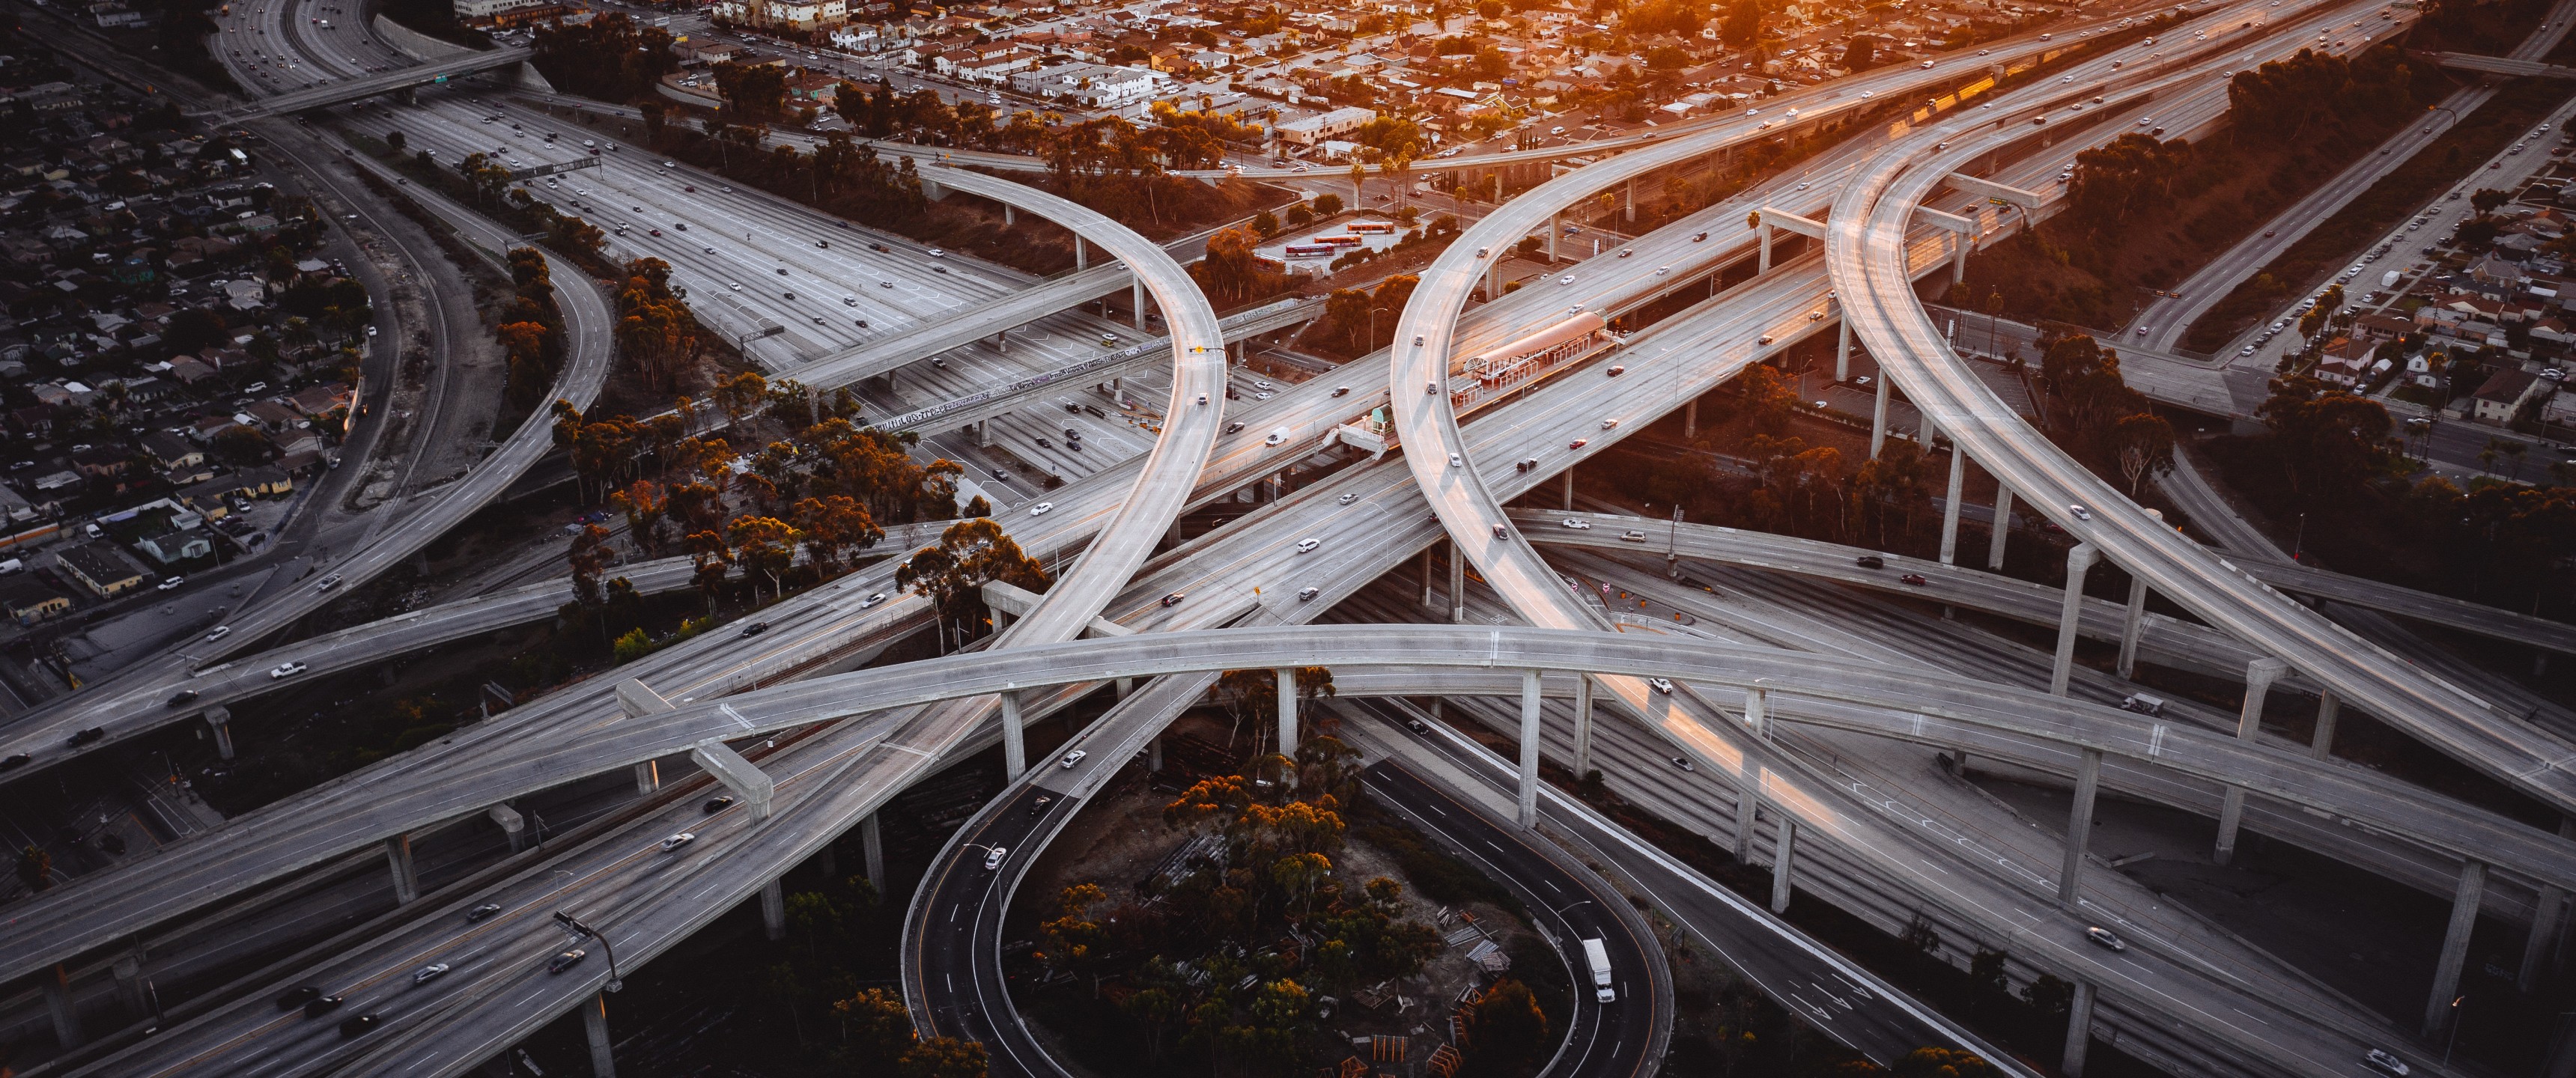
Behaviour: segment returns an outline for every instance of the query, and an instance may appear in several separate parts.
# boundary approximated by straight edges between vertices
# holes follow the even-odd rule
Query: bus
[[[1360,246],[1364,241],[1357,235],[1328,235],[1313,237],[1311,243],[1340,247]]]
[[[1363,221],[1349,223],[1347,231],[1354,234],[1395,234],[1399,226],[1394,222]]]
[[[1285,256],[1291,258],[1318,257],[1328,257],[1337,253],[1338,248],[1330,245],[1316,244],[1290,244],[1284,250]]]

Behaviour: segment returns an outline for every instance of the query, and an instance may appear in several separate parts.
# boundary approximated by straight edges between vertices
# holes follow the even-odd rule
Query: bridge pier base
[[[1698,400],[1695,396],[1684,404],[1685,440],[1695,439],[1697,422]]]
[[[608,1030],[605,1003],[605,993],[598,994],[582,1008],[584,1030],[590,1053],[594,1078],[615,1078],[612,1046]]]
[[[886,876],[883,842],[879,814],[873,811],[863,818],[859,825],[864,873],[872,886],[876,888],[881,898],[885,892]]]
[[[1590,675],[1577,673],[1574,711],[1573,752],[1573,772],[1579,780],[1591,770],[1591,748],[1593,697],[1593,684]]]
[[[1847,318],[1837,319],[1838,335],[1835,357],[1835,381],[1844,382],[1849,380],[1850,332],[1850,324]]]
[[[414,862],[408,836],[404,834],[385,839],[383,844],[388,858],[398,904],[406,905],[420,898]]]
[[[235,759],[235,746],[229,731],[229,708],[218,706],[207,709],[203,716],[208,726],[220,760],[229,761]]]
[[[783,901],[783,886],[780,879],[772,878],[764,884],[760,893],[760,903],[765,934],[768,939],[774,941],[782,940],[785,935],[785,913]]]
[[[2340,709],[2340,700],[2331,689],[2321,692],[2311,739],[2310,754],[2314,759],[2329,759]]]
[[[2060,1071],[2068,1078],[2082,1078],[2091,1036],[2090,1030],[2095,991],[2091,983],[2079,980],[2073,987],[2068,1026]]]
[[[2072,670],[2073,655],[2082,605],[2084,579],[2096,557],[2097,549],[2089,543],[2079,543],[2068,551],[2063,607],[2049,690],[2052,695],[2066,696]]]
[[[2099,749],[2082,749],[2070,814],[2058,891],[2058,903],[2063,908],[2073,911],[2079,900],[2079,885],[2093,820],[2103,754]]]
[[[2453,905],[2426,1006],[2423,1034],[2430,1039],[2457,1018],[2452,1005],[2464,964],[2472,930],[2481,906],[2487,866],[2481,861],[2464,862],[2456,887]]]
[[[1797,826],[1793,817],[1784,811],[1777,815],[1770,904],[1769,909],[1776,914],[1785,913],[1792,898],[1792,867]]]
[[[1016,692],[999,693],[1002,746],[1007,779],[1017,779],[1025,769],[1025,749],[1020,706]]]
[[[1959,525],[1968,458],[1964,450],[1954,442],[1951,457],[1944,508],[1939,557],[1942,565],[1955,565]]]
[[[1278,751],[1292,762],[1292,777],[1297,748],[1300,744],[1296,676],[1296,669],[1292,667],[1275,668],[1277,703]]]
[[[69,973],[64,966],[57,964],[42,980],[43,993],[59,1047],[66,1050],[76,1048],[85,1043],[75,1001],[69,986]]]
[[[2117,665],[2118,676],[2125,680],[2133,677],[2137,654],[2143,631],[2144,608],[2149,588],[2143,577],[2133,573],[2125,615]]]
[[[2276,658],[2264,657],[2248,662],[2247,683],[2237,735],[2240,740],[2252,741],[2259,732],[2261,716],[2269,689],[2288,668],[2286,663]],[[2242,815],[2245,796],[2243,788],[2231,786],[2225,791],[2213,855],[2214,863],[2225,866],[2232,859]]]
[[[1540,756],[1541,722],[1541,678],[1538,670],[1522,670],[1519,760],[1520,770],[1517,797],[1517,820],[1523,828],[1535,828]]]
[[[1869,454],[1870,459],[1876,459],[1880,456],[1886,436],[1887,420],[1892,393],[1891,384],[1883,368],[1876,380]]]
[[[2013,494],[2009,487],[1999,483],[1990,531],[1987,569],[1999,573],[2003,568],[2013,500]]]
[[[495,806],[488,811],[489,818],[504,831],[511,853],[515,854],[524,851],[526,835],[526,823],[524,817],[512,807],[505,804]]]

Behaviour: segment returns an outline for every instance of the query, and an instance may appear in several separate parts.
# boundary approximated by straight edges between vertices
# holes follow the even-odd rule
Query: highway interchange
[[[1498,508],[1587,456],[1552,447],[1590,433],[1595,454],[1618,436],[1599,425],[1608,418],[1630,431],[1768,353],[1759,336],[1780,344],[1831,325],[1807,315],[1842,310],[1824,294],[1830,284],[1852,297],[1854,282],[1881,300],[1855,327],[1916,400],[1942,374],[1937,336],[1902,339],[1882,325],[1904,323],[1906,278],[1945,267],[1949,253],[1941,236],[1909,235],[1912,214],[1898,207],[1869,233],[1874,262],[1859,266],[1807,256],[1785,260],[1764,275],[1627,340],[1618,350],[1628,374],[1610,381],[1596,363],[1485,409],[1464,426],[1444,406],[1447,396],[1405,391],[1449,376],[1442,358],[1503,344],[1562,317],[1568,302],[1614,311],[1743,255],[1751,236],[1735,226],[1706,241],[1691,238],[1741,220],[1748,202],[1819,215],[1827,197],[1860,198],[1836,179],[1847,172],[1883,184],[1906,159],[1897,152],[1933,137],[1899,130],[1892,140],[1860,138],[1742,200],[1639,239],[1634,258],[1604,258],[1576,268],[1569,286],[1533,288],[1463,314],[1465,291],[1482,277],[1466,253],[1481,245],[1500,246],[1550,222],[1557,207],[1602,187],[1761,133],[1754,123],[1734,121],[1676,133],[1550,183],[1480,223],[1428,272],[1394,339],[1422,336],[1443,342],[1364,359],[1337,376],[1292,387],[1271,401],[1222,403],[1223,350],[1211,311],[1181,295],[1167,262],[1154,286],[1159,304],[1179,333],[1166,413],[1174,418],[1145,460],[1122,460],[1050,495],[1057,505],[1050,516],[1004,515],[1013,535],[1034,552],[1060,555],[1088,542],[1095,547],[1041,605],[983,656],[861,672],[820,680],[786,681],[878,647],[926,624],[925,608],[911,596],[862,606],[863,597],[892,590],[882,564],[791,601],[768,615],[777,628],[754,642],[715,635],[623,668],[617,685],[646,685],[677,705],[669,712],[629,714],[607,684],[576,687],[422,750],[400,768],[372,769],[236,821],[231,836],[183,846],[135,871],[102,875],[21,911],[0,934],[0,951],[25,957],[11,972],[79,955],[97,941],[178,915],[212,893],[249,886],[337,852],[498,803],[515,792],[743,737],[801,730],[752,753],[779,788],[770,820],[755,823],[741,807],[699,826],[702,842],[682,859],[636,852],[696,809],[696,798],[679,795],[661,812],[511,875],[508,916],[469,926],[454,918],[464,895],[416,906],[400,930],[293,976],[360,986],[378,985],[430,955],[457,955],[460,971],[434,991],[382,992],[394,1027],[354,1048],[263,1013],[267,997],[255,994],[97,1065],[100,1073],[175,1073],[223,1057],[226,1070],[401,1069],[456,1074],[582,1000],[596,980],[549,979],[525,962],[562,934],[543,913],[559,907],[616,912],[615,945],[636,964],[681,939],[856,823],[900,787],[946,758],[992,741],[996,688],[1019,695],[1022,719],[1040,716],[1092,684],[1127,674],[1163,674],[1082,737],[1102,741],[1095,760],[1124,760],[1221,669],[1318,663],[1349,671],[1354,685],[1374,666],[1400,666],[1383,691],[1406,696],[1444,688],[1469,701],[1518,692],[1488,675],[1437,673],[1452,664],[1601,672],[1599,702],[1647,718],[1643,728],[1613,717],[1598,724],[1599,740],[1557,751],[1620,759],[1619,778],[1662,783],[1671,777],[1653,749],[1656,729],[1701,762],[1705,775],[1748,777],[1768,812],[1796,817],[1801,839],[1822,831],[1832,841],[1798,846],[1799,886],[1884,915],[1929,900],[1940,918],[1979,938],[2000,938],[2030,968],[2077,975],[2099,988],[2101,1015],[2124,1046],[2230,1072],[2350,1073],[2362,1047],[2400,1039],[2382,1019],[2316,993],[2296,974],[2257,957],[2228,955],[2178,962],[2181,950],[2112,964],[2074,941],[2082,924],[2029,899],[2048,890],[2047,873],[2027,870],[1931,882],[1914,863],[1937,845],[1912,837],[1796,754],[1794,736],[1748,737],[1741,723],[1713,703],[1748,683],[1734,672],[1751,669],[1769,673],[1776,715],[1788,723],[1887,734],[1886,716],[1926,715],[1975,724],[1971,703],[1992,704],[1998,690],[1978,679],[1963,679],[1947,699],[1928,689],[1933,674],[1881,675],[1871,659],[1835,666],[1809,655],[1791,659],[1772,649],[1653,662],[1612,660],[1611,613],[1577,599]],[[1446,533],[1509,606],[1485,611],[1572,635],[1564,652],[1515,655],[1496,663],[1499,634],[1434,648],[1428,638],[1354,637],[1365,646],[1323,644],[1320,653],[1282,652],[1289,639],[1275,630],[1251,630],[1263,648],[1207,643],[1235,638],[1223,633],[1069,642],[1096,614],[1152,636],[1240,623],[1281,627],[1311,619],[1348,598],[1383,604],[1372,585]],[[2207,774],[2295,805],[2350,778],[2318,770],[2305,754],[2150,723],[2096,703],[2078,708],[2025,689],[2033,717],[1998,727],[1918,727],[1894,734],[1936,744],[1975,744],[2003,729],[2006,744],[2040,744],[2066,734],[2063,718],[2098,715],[2125,735],[2100,734],[2100,748],[2158,761],[2129,783],[2169,782],[2157,770]],[[1406,461],[1354,465],[1168,557],[1147,561],[1170,520],[1189,505],[1225,495],[1312,453],[1319,438],[1357,411],[1392,400],[1402,445],[1434,447],[1401,454]],[[2461,810],[2406,803],[2403,790],[2334,799],[2330,808],[2450,850],[2522,849],[2497,865],[2560,887],[2576,881],[2562,868],[2572,849],[2550,835]],[[2123,567],[2152,554],[2174,559],[2155,586],[2186,604],[2227,600],[2236,577],[2157,548],[2174,543],[2169,531],[2136,529],[2104,544]],[[791,246],[810,242],[813,221],[790,215],[748,229],[774,238],[733,256],[738,263],[700,262],[693,294],[736,281],[766,253],[778,266]],[[2349,669],[2283,648],[2301,675],[2331,684],[2376,715],[2424,713],[2425,694],[2398,695]],[[2087,904],[2119,915],[2134,939],[2188,939],[2191,929],[2171,912],[2151,913],[2110,874],[2094,872]],[[838,715],[840,679],[884,676],[911,677],[928,685],[912,697],[872,690],[863,695],[892,712],[818,727]],[[2010,416],[2000,408],[1952,407],[1936,396],[1927,402],[1937,423],[1981,465],[2012,443],[1963,441],[1958,429]],[[2049,509],[2072,502],[2072,481],[2045,471],[2045,441],[2023,434],[2039,464],[2011,477],[2015,491]],[[2260,754],[2275,771],[2196,772],[2164,755],[2165,746]],[[1810,117],[1857,103],[1856,86],[1895,86],[1942,77],[1899,69],[1813,92]],[[976,309],[1006,296],[1016,281],[981,265],[950,275],[972,290],[941,311]],[[403,112],[405,133],[424,145],[466,122],[491,130],[460,107],[443,109],[428,127]],[[692,233],[785,213],[765,199],[746,199],[733,211],[709,211]],[[2241,640],[2274,641],[2300,627],[2297,616],[2270,609],[2268,622],[2233,621]],[[834,243],[833,251],[851,250],[853,274],[918,272],[919,258],[871,267],[855,243]],[[1111,654],[1207,648],[1185,661],[1122,666]],[[1869,216],[1864,202],[1834,213],[1830,253]],[[1879,719],[1803,702],[1844,700],[1875,679],[1877,694],[1860,699]],[[2485,740],[2485,752],[2536,752],[2537,739],[2509,731]],[[2034,187],[2075,148],[2071,141],[2058,157],[2016,165]],[[2055,862],[2044,841],[1997,862],[2044,866]],[[999,197],[1023,197],[1000,185],[957,173],[959,189]],[[1504,473],[1489,463],[1532,457],[1546,461],[1539,473]],[[639,206],[648,188],[673,182],[641,170],[627,178]],[[2476,838],[2407,832],[2439,820],[2442,827],[2483,827]],[[1689,687],[1670,697],[1655,692],[1639,679],[1661,673]],[[80,894],[119,893],[118,910],[81,909]],[[1699,811],[1719,814],[1736,800],[1723,782]],[[2082,490],[2096,513],[2127,504],[2112,493]],[[1221,436],[1217,418],[1238,409],[1249,430]],[[2281,1025],[2261,1033],[2221,1011],[2223,1007]],[[2201,74],[2198,106],[2214,121],[2210,78]],[[1118,255],[1133,264],[1153,263],[1155,253],[1131,245]],[[1262,445],[1262,434],[1277,425],[1292,432],[1281,446]],[[2027,608],[2031,595],[1997,596],[1994,606]],[[2345,4],[2312,17],[2331,20],[2368,8]],[[1098,220],[1080,226],[1103,245],[1113,238]],[[2078,68],[2088,87],[2112,83],[2107,73]],[[1054,364],[1080,357],[1081,347],[1039,355]],[[1010,329],[1028,316],[1017,312],[995,318],[995,331]],[[1328,396],[1328,383],[1362,387],[1352,398]],[[1563,741],[1565,723],[1551,721],[1539,740]],[[2264,45],[2297,44],[2303,32],[2281,34]],[[1292,639],[1328,642],[1346,634],[1328,631]],[[467,128],[456,132],[458,151],[477,144]],[[1320,540],[1314,554],[1292,549],[1306,536]],[[1722,816],[1706,830],[1725,834],[1736,821]],[[2511,722],[2488,714],[2467,713],[2466,722]],[[566,734],[579,736],[579,751],[560,752]],[[1177,608],[1159,601],[1173,592],[1191,597]],[[1293,598],[1300,586],[1319,591],[1312,603]],[[2209,17],[2221,38],[2231,14]],[[1190,403],[1200,392],[1212,395],[1204,413]],[[793,700],[835,699],[821,711]],[[1655,651],[1694,656],[1666,640]],[[606,168],[567,173],[577,184]],[[367,647],[410,646],[389,636]],[[496,599],[489,617],[513,618]],[[1939,180],[1908,176],[1923,191]],[[1976,810],[1944,805],[1938,812],[1972,814]],[[819,249],[794,248],[800,264]],[[1464,596],[1449,596],[1457,610],[1471,606]],[[2438,743],[2446,727],[2426,726]]]

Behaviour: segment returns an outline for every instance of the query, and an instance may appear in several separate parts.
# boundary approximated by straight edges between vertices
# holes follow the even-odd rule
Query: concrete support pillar
[[[1952,451],[1944,509],[1939,556],[1940,562],[1945,565],[1955,565],[1958,531],[1968,459],[1963,449],[1954,443]]]
[[[1007,778],[1016,780],[1026,767],[1023,725],[1017,692],[999,693],[1002,745]]]
[[[1075,254],[1077,271],[1087,269],[1087,243],[1078,233],[1074,239]]]
[[[1793,854],[1797,827],[1794,819],[1787,812],[1779,812],[1776,819],[1775,847],[1772,868],[1772,888],[1770,908],[1775,914],[1784,913],[1790,903],[1792,892],[1792,876]]]
[[[1502,293],[1499,273],[1502,256],[1495,256],[1486,267],[1484,288],[1488,303],[1498,299]]]
[[[1875,391],[1869,457],[1874,460],[1879,457],[1886,437],[1887,421],[1892,392],[1891,384],[1883,368],[1874,385]]]
[[[1633,177],[1626,181],[1623,197],[1623,216],[1625,221],[1633,223],[1636,219],[1635,181]]]
[[[1684,404],[1685,440],[1696,438],[1696,424],[1698,405],[1698,400],[1695,396]]]
[[[1591,770],[1591,744],[1593,700],[1593,685],[1590,675],[1577,673],[1574,713],[1573,750],[1573,769],[1578,781]]]
[[[1751,866],[1753,833],[1758,824],[1760,773],[1757,766],[1746,775],[1737,793],[1737,814],[1731,854],[1740,865]]]
[[[1140,277],[1131,286],[1131,308],[1135,326],[1141,333],[1147,327],[1147,293]]]
[[[228,708],[219,706],[210,708],[204,713],[219,759],[229,762],[235,758],[235,746],[229,732],[229,722],[230,714]]]
[[[973,431],[975,444],[979,447],[988,448],[993,445],[993,439],[991,427],[992,419],[986,419],[970,425]]]
[[[1953,232],[1950,237],[1954,250],[1954,256],[1952,262],[1952,279],[1954,285],[1964,280],[1965,267],[1974,245],[1967,234]]]
[[[1767,687],[1757,684],[1747,688],[1744,705],[1744,720],[1748,730],[1755,736],[1767,741],[1772,738],[1772,727],[1768,716],[1767,697]]]
[[[2133,677],[2137,653],[2142,635],[2144,610],[2149,588],[2143,577],[2133,573],[2124,620],[2117,666],[2118,676],[2125,680]]]
[[[1525,828],[1535,828],[1541,739],[1541,688],[1540,672],[1533,669],[1522,671],[1520,742],[1520,769],[1516,819]]]
[[[1111,386],[1114,402],[1117,406],[1124,408],[1127,403],[1123,388],[1123,377],[1112,377]]]
[[[863,871],[871,884],[883,897],[887,883],[883,842],[878,812],[871,812],[860,821],[859,829],[861,841]]]
[[[1920,420],[1918,435],[1918,441],[1924,453],[1928,454],[1934,450],[1937,433],[1936,426],[1928,411],[1918,406],[1918,416]]]
[[[2079,543],[2068,551],[2066,569],[2067,579],[2050,686],[2051,695],[2065,696],[2071,675],[2073,655],[2082,603],[2084,578],[2096,557],[2096,548],[2088,543]]]
[[[1569,465],[1562,474],[1562,501],[1564,510],[1571,511],[1575,508],[1575,497],[1574,488],[1575,470],[1574,466]]]
[[[2095,990],[2089,982],[2079,980],[2073,987],[2068,1027],[2060,1071],[2067,1078],[2082,1078],[2090,1037],[2091,1013],[2093,1009]]]
[[[1464,559],[1454,540],[1449,544],[1449,597],[1452,609],[1452,623],[1464,624]]]
[[[1114,690],[1114,698],[1121,701],[1125,700],[1133,688],[1134,677],[1121,677],[1116,679]]]
[[[1835,355],[1835,380],[1840,383],[1849,380],[1850,333],[1850,324],[1847,318],[1837,319],[1837,343]]]
[[[2013,500],[2013,494],[2009,487],[1999,484],[1990,533],[1987,569],[1999,573],[2003,568]]]
[[[1548,260],[1552,265],[1558,258],[1558,246],[1561,233],[1561,215],[1554,214],[1550,215],[1545,252]]]
[[[2098,749],[2084,748],[2081,755],[2069,820],[2057,900],[2061,907],[2071,911],[2079,902],[2079,884],[2092,824],[2103,755]]]
[[[1163,767],[1164,761],[1163,740],[1159,735],[1149,740],[1147,750],[1149,772],[1159,772]]]
[[[1757,265],[1757,273],[1767,273],[1771,267],[1773,239],[1773,230],[1767,221],[1759,225],[1759,251]]]
[[[2527,937],[2518,974],[2518,988],[2527,995],[2537,987],[2540,975],[2554,944],[2567,909],[2567,891],[2553,885],[2542,885],[2539,889],[2532,925]]]
[[[760,901],[764,930],[767,938],[773,941],[783,940],[786,930],[782,880],[773,877],[765,883],[760,893]]]
[[[2264,656],[2249,662],[2246,688],[2237,735],[2240,740],[2253,740],[2260,729],[2260,719],[2269,688],[2289,668],[2280,660]],[[2230,786],[2224,794],[2213,857],[2215,863],[2225,865],[2231,861],[2242,816],[2245,794],[2242,788]]]
[[[520,813],[508,805],[498,805],[488,811],[489,818],[504,831],[511,852],[515,854],[524,850],[526,835],[526,821]]]
[[[1002,205],[1006,227],[1015,226],[1015,209],[1013,205],[1005,201]]]
[[[116,985],[118,998],[131,1014],[139,1016],[150,1014],[150,1003],[142,974],[142,958],[139,952],[118,957],[112,964],[111,971]]]
[[[2438,1034],[2456,1015],[2451,1003],[2456,995],[2472,931],[2481,906],[2487,866],[2478,860],[2463,863],[2456,887],[2453,906],[2426,1005],[2423,1033],[2428,1038]]]
[[[2329,759],[2340,709],[2340,701],[2332,690],[2323,690],[2320,696],[2310,747],[2312,758]]]
[[[42,989],[59,1046],[66,1050],[79,1047],[84,1039],[76,1006],[69,984],[68,970],[58,963],[48,974],[41,976]]]
[[[608,1029],[604,993],[597,995],[582,1007],[584,1029],[590,1052],[594,1078],[614,1078],[615,1072],[611,1042]]]
[[[649,795],[658,791],[660,784],[657,761],[646,761],[634,765],[633,771],[639,795]]]
[[[1280,754],[1293,760],[1301,741],[1298,725],[1296,670],[1292,667],[1275,668],[1277,703],[1278,749]]]
[[[383,844],[388,858],[398,904],[406,905],[419,899],[418,884],[408,834],[389,837]]]
[[[1422,605],[1427,609],[1432,608],[1435,595],[1434,588],[1434,574],[1435,570],[1434,557],[1436,546],[1424,548],[1423,554],[1422,579],[1423,584],[1422,597]]]

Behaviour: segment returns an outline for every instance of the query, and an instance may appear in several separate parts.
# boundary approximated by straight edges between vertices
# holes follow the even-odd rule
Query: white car
[[[984,868],[989,871],[998,869],[1007,855],[1008,851],[1006,847],[995,846],[990,848],[987,857],[984,862]]]
[[[1360,495],[1355,492],[1342,494],[1337,500],[1339,504],[1346,505],[1350,504],[1358,499]]]
[[[1310,537],[1299,541],[1295,545],[1296,552],[1301,553],[1311,552],[1319,548],[1321,539]]]
[[[1648,683],[1656,692],[1670,696],[1674,691],[1673,683],[1666,679],[1660,678],[1648,678]]]
[[[883,603],[887,597],[884,592],[876,592],[869,595],[861,604],[861,609],[867,609]]]
[[[220,625],[203,637],[203,641],[210,642],[219,640],[229,635],[232,630],[228,625]]]
[[[1648,541],[1645,531],[1631,530],[1623,533],[1620,538],[1622,542],[1641,543]]]
[[[2069,510],[2078,520],[2087,521],[2092,520],[2092,515],[2088,508],[2081,504],[2069,504]]]
[[[269,676],[273,679],[281,679],[299,674],[308,669],[307,665],[303,663],[290,661],[268,670]]]
[[[1031,508],[1031,516],[1043,515],[1051,510],[1053,506],[1051,502],[1039,502]]]
[[[1574,277],[1570,274],[1560,276],[1559,281],[1560,285],[1569,286],[1574,283]]]
[[[2373,1068],[2398,1078],[2403,1078],[2410,1073],[2411,1069],[2407,1064],[2392,1054],[2383,1050],[2374,1048],[2365,1053],[2364,1061]]]
[[[1571,517],[1562,519],[1561,524],[1563,528],[1575,530],[1589,530],[1593,527],[1590,522]]]
[[[1064,755],[1059,761],[1060,768],[1070,769],[1076,766],[1087,757],[1087,751],[1076,749]]]
[[[668,836],[660,842],[660,849],[666,852],[677,849],[694,841],[696,837],[694,833],[682,832]]]
[[[157,590],[166,591],[174,590],[182,586],[185,578],[178,576],[172,576],[164,580],[157,585]]]
[[[1618,425],[1618,420],[1614,418],[1605,419],[1600,422],[1600,429],[1605,430],[1610,430],[1615,429]]]

